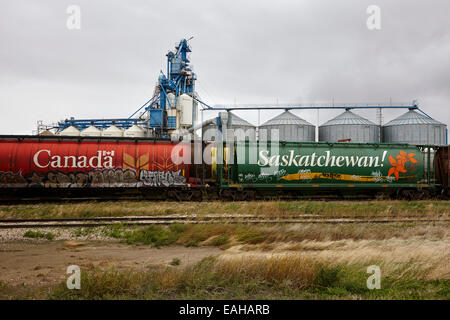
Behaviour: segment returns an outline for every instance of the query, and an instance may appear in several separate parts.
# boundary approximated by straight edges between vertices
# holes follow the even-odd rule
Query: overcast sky
[[[410,102],[416,98],[423,110],[439,121],[450,125],[450,0],[370,0],[224,1],[205,0],[183,1],[40,0],[36,1],[0,0],[0,134],[32,134],[38,119],[50,124],[66,118],[107,118],[128,117],[152,95],[159,71],[165,69],[165,55],[180,39],[193,36],[191,60],[198,78],[197,90],[202,99],[211,105],[232,103],[332,103],[369,103]],[[78,5],[81,10],[81,30],[69,30],[66,25],[68,5]],[[366,23],[369,15],[365,12],[370,4],[381,8],[381,30],[368,30]],[[317,111],[294,111],[316,125]],[[342,111],[320,111],[320,124]],[[237,112],[256,125],[258,120],[256,112]],[[261,116],[261,123],[281,112],[265,110]],[[405,111],[384,112],[385,123]],[[373,110],[358,113],[374,121],[377,117]]]

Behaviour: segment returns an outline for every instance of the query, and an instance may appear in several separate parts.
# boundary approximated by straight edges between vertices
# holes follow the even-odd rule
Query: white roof
[[[261,125],[261,127],[268,126],[274,126],[291,125],[295,125],[302,126],[306,125],[309,126],[313,126],[312,124],[288,111],[286,111]]]
[[[101,130],[100,130],[94,126],[91,126],[81,131],[81,135],[98,135],[96,134],[100,135],[101,134]]]
[[[105,133],[106,132],[115,133],[119,133],[123,132],[123,130],[119,128],[114,125],[113,125],[109,127],[102,131]]]
[[[343,113],[332,119],[321,125],[322,126],[330,126],[349,125],[372,125],[376,126],[376,124],[371,121],[356,114],[348,110]]]
[[[409,110],[409,111],[402,115],[392,120],[385,124],[385,126],[405,125],[426,124],[440,125],[444,125],[444,124],[438,121],[428,117],[413,110]]]
[[[60,132],[60,135],[73,136],[78,136],[80,135],[80,131],[76,128],[74,126],[70,126]]]

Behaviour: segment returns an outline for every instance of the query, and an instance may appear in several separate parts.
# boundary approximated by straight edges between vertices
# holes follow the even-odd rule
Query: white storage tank
[[[119,128],[114,125],[111,126],[102,131],[102,136],[107,137],[122,137],[124,133],[122,129]]]
[[[356,114],[348,110],[325,123],[319,127],[319,141],[337,142],[346,140],[350,142],[363,143],[376,143],[380,142],[380,127],[371,121]]]
[[[395,119],[387,123],[383,127],[383,141],[386,142],[399,143],[439,145],[446,145],[446,125],[438,121],[428,117],[413,110],[409,110],[409,111]]]
[[[293,141],[297,142],[306,141],[315,141],[315,126],[312,124],[288,111],[286,111],[268,121],[259,127],[259,131],[258,140],[272,140],[277,139],[276,133],[271,130],[278,130],[278,139],[281,141]]]
[[[167,97],[169,101],[170,104],[167,105],[167,109],[174,108],[176,107],[175,102],[175,94],[171,92],[170,91],[167,95]]]
[[[80,136],[80,131],[76,128],[73,126],[69,126],[59,133],[59,135],[64,136]]]
[[[139,126],[135,125],[132,126],[126,130],[125,129],[124,136],[127,137],[145,137],[146,135],[146,133],[144,129]]]
[[[81,136],[99,137],[101,136],[101,130],[92,125],[87,128],[81,131]]]
[[[179,96],[177,103],[177,109],[181,112],[180,119],[180,125],[183,126],[192,126],[193,124],[193,116],[194,100],[190,95],[186,94],[183,94]]]

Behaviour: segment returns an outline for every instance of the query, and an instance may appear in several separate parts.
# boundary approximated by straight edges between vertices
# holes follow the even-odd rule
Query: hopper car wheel
[[[203,195],[202,197],[202,192],[199,190],[169,190],[167,195],[170,200],[179,201],[202,201]]]
[[[176,201],[182,201],[182,200],[178,192],[176,191],[178,190],[169,190],[167,196],[168,199]]]
[[[415,190],[402,189],[404,190],[399,190],[398,195],[398,199],[410,201],[414,199],[415,199],[416,195],[414,191]]]
[[[252,190],[244,190],[242,191],[235,191],[235,200],[240,201],[249,201],[253,200],[255,196],[255,192]]]
[[[193,192],[189,190],[190,191],[186,191],[182,193],[181,192],[181,197],[182,201],[191,201],[193,197]]]
[[[442,188],[442,189],[439,194],[440,198],[444,200],[448,200],[450,195],[450,193],[448,189],[449,188]]]
[[[220,197],[225,200],[232,201],[249,201],[254,199],[256,194],[254,190],[222,190],[220,194]]]
[[[429,199],[430,197],[430,192],[427,190],[419,190],[414,197],[414,199],[419,200]]]
[[[247,190],[245,191],[244,192],[244,200],[249,201],[251,201],[255,200],[256,194],[257,193],[253,190]]]
[[[193,190],[192,193],[192,201],[197,201],[201,202],[203,198],[203,195],[201,191],[199,190]]]
[[[233,190],[221,190],[220,193],[220,197],[221,199],[230,201],[234,200],[234,197]]]
[[[377,192],[374,197],[376,201],[377,200],[386,200],[388,196],[389,195],[385,193],[387,192]]]

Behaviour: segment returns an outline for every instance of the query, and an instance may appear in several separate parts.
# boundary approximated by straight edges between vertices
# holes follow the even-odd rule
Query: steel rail
[[[217,223],[232,224],[299,224],[312,223],[331,224],[354,223],[411,223],[450,222],[450,218],[444,216],[429,218],[424,217],[420,218],[416,216],[412,217],[389,217],[385,216],[375,217],[315,217],[307,216],[301,217],[297,216],[277,217],[245,216],[235,216],[194,216],[180,216],[130,217],[116,217],[76,219],[75,218],[63,219],[28,219],[0,220],[0,229],[25,228],[43,228],[66,227],[94,227],[121,224],[125,226],[167,225],[172,224],[213,224]]]

